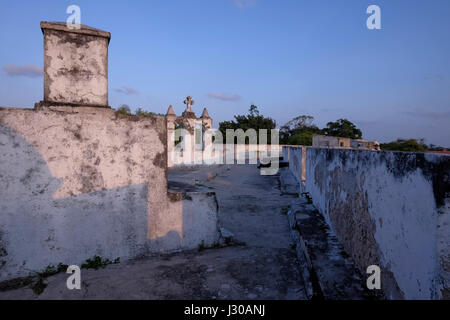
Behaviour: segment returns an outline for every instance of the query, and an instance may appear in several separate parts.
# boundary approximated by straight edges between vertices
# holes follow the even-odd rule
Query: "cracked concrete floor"
[[[81,270],[82,286],[81,290],[68,290],[65,285],[68,275],[63,273],[55,275],[46,279],[47,286],[42,294],[37,297],[29,287],[0,292],[0,299],[293,299],[305,299],[304,287],[295,252],[291,247],[292,242],[289,231],[287,217],[281,213],[282,209],[290,203],[292,196],[281,195],[278,176],[261,176],[255,165],[234,165],[205,167],[194,169],[176,169],[168,171],[172,189],[188,188],[204,191],[215,191],[219,202],[219,224],[233,233],[236,241],[245,242],[244,246],[232,246],[201,251],[184,252],[161,256],[155,256],[108,266],[104,269],[96,270]]]

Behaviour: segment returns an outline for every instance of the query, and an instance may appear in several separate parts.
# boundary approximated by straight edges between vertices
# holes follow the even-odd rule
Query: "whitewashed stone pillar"
[[[44,37],[44,100],[40,103],[46,105],[70,106],[108,107],[108,46],[111,37],[110,33],[87,26],[81,24],[81,29],[68,29],[65,23],[57,22],[41,22],[41,27]]]

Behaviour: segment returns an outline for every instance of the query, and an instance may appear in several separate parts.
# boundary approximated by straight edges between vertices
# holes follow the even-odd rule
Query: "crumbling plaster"
[[[44,36],[44,101],[49,102],[108,107],[108,49],[110,33],[84,26],[80,30],[68,29],[65,24],[59,23],[42,22],[41,26]]]
[[[166,122],[164,117],[144,117],[116,115],[111,108],[72,108],[66,106],[36,109],[0,108],[0,235],[0,280],[27,275],[32,271],[40,271],[52,263],[79,264],[95,255],[111,259],[127,259],[151,253],[196,248],[201,242],[209,246],[218,240],[217,215],[218,209],[214,193],[190,193],[180,194],[167,192],[167,177]]]
[[[96,255],[112,260],[118,258],[127,259],[151,253],[195,248],[202,243],[207,246],[217,242],[219,235],[217,220],[218,206],[214,193],[168,193],[167,170],[167,125],[165,117],[121,115],[108,107],[108,48],[110,33],[83,25],[78,29],[69,29],[64,22],[41,22],[44,39],[44,100],[36,104],[34,109],[0,108],[0,281],[41,271],[50,265],[62,264],[80,264]]]
[[[321,211],[350,255],[364,272],[369,265],[376,264],[382,268],[382,285],[386,295],[391,298],[422,299],[438,299],[443,297],[448,285],[448,272],[441,261],[448,260],[450,244],[448,240],[449,226],[442,222],[450,213],[442,198],[448,188],[448,183],[443,180],[449,169],[450,157],[409,153],[361,151],[308,148],[306,158],[306,189],[310,194],[316,207]]]

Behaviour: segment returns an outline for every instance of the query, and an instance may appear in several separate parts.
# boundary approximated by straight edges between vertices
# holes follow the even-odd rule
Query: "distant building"
[[[450,150],[447,149],[443,147],[437,147],[436,149],[428,151],[426,151],[430,153],[443,154],[450,154]]]
[[[351,139],[351,141],[350,145],[352,149],[374,150],[380,150],[380,143],[376,141],[369,141],[362,139],[357,139],[355,140]]]
[[[313,139],[312,145],[313,147],[328,148],[356,149],[365,150],[380,150],[380,146],[379,142],[375,141],[369,141],[362,139],[354,139],[339,137],[319,135],[314,135],[312,141]]]
[[[313,142],[312,143],[313,147],[337,148],[344,148],[348,149],[351,148],[351,140],[350,138],[346,138],[330,136],[318,135],[314,135],[312,140]]]

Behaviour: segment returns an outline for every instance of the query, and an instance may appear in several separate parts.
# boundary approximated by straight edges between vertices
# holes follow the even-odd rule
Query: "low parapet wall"
[[[289,167],[292,173],[297,180],[300,185],[304,183],[306,179],[306,146],[283,146],[282,153],[283,157],[287,161],[289,161]]]
[[[305,189],[311,196],[314,204],[324,216],[335,233],[355,262],[364,273],[369,265],[379,265],[382,271],[381,283],[386,297],[396,299],[449,299],[450,269],[450,229],[449,225],[450,207],[450,156],[416,153],[363,151],[313,148],[306,148],[306,178]],[[301,161],[293,158],[291,149],[289,161]],[[291,170],[299,170],[294,166],[290,166]]]
[[[190,154],[186,151],[180,151],[175,148],[168,154],[172,159],[169,163],[168,167],[176,167],[206,165],[231,164],[257,164],[261,159],[270,158],[277,158],[281,156],[282,146],[278,145],[252,144],[224,144],[212,147],[208,150],[200,149],[196,149]],[[192,148],[188,148],[189,151]]]
[[[62,107],[52,107],[39,110],[10,108],[0,108],[0,281],[29,274],[59,263],[79,265],[87,259],[96,255],[112,260],[118,258],[127,259],[151,253],[195,248],[200,244],[210,245],[218,240],[217,215],[218,208],[215,193],[167,193],[167,177],[166,122],[163,117],[144,117],[116,115],[112,109],[82,107],[78,108]]]

